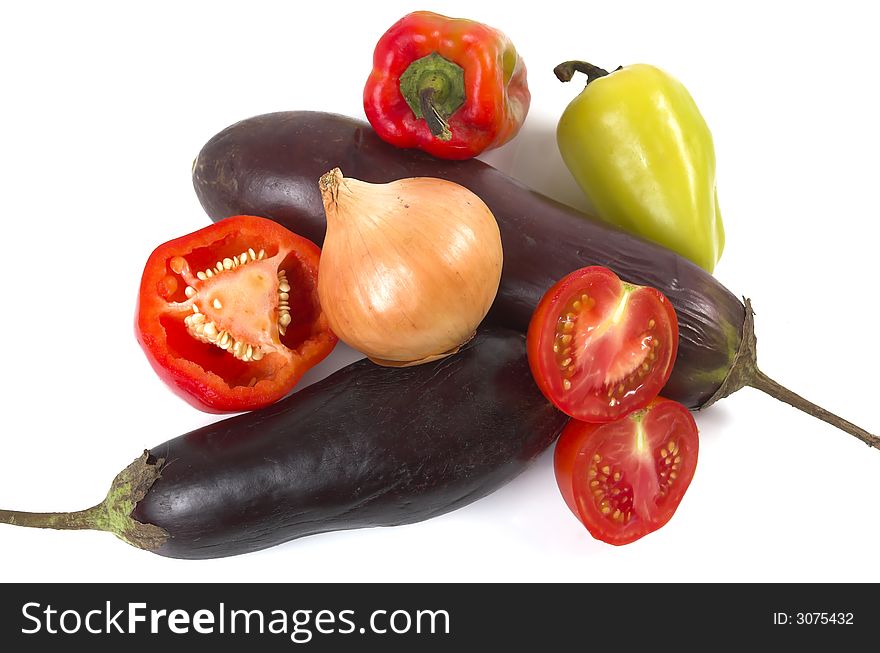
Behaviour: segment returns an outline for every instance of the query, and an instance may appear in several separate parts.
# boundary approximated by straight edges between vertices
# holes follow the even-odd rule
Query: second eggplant
[[[522,334],[504,330],[483,330],[455,356],[411,368],[388,369],[363,359],[269,407],[216,422],[152,448],[117,476],[105,501],[88,510],[71,513],[27,513],[0,509],[0,523],[46,528],[107,530],[133,545],[161,555],[180,558],[213,558],[252,552],[296,538],[329,531],[413,523],[460,508],[496,490],[516,476],[554,441],[568,419],[545,400],[531,378]]]

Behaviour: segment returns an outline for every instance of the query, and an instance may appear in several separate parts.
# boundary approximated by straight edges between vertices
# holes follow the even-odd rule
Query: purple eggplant
[[[43,528],[107,530],[137,547],[162,555],[181,558],[214,558],[256,551],[299,537],[336,530],[413,523],[454,510],[485,496],[514,478],[554,441],[568,419],[542,396],[530,375],[523,334],[511,330],[483,329],[457,355],[419,366],[395,369],[380,367],[367,360],[359,361],[267,408],[225,419],[151,448],[118,475],[104,501],[91,509],[70,513],[30,513],[0,510],[0,523]]]
[[[345,175],[377,184],[412,176],[438,177],[460,183],[482,198],[499,222],[504,250],[504,266],[498,295],[489,317],[490,321],[524,331],[543,293],[566,274],[588,265],[607,266],[627,282],[655,287],[667,296],[677,312],[680,335],[677,360],[663,395],[694,409],[703,408],[747,385],[754,387],[849,432],[873,447],[880,445],[880,439],[800,397],[763,374],[757,367],[752,312],[748,299],[744,303],[703,269],[668,249],[625,232],[535,192],[480,160],[453,161],[439,160],[419,151],[398,149],[382,141],[366,122],[323,112],[294,111],[268,114],[243,120],[219,132],[205,144],[193,165],[193,182],[198,198],[213,221],[241,213],[269,217],[321,245],[325,234],[325,218],[317,179],[331,168],[340,167]]]

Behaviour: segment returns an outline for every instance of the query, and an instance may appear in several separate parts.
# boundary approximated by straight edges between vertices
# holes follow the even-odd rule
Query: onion
[[[457,184],[436,178],[408,178],[385,184],[373,184],[344,177],[338,167],[322,176],[319,182],[327,220],[327,230],[319,266],[317,294],[332,329],[341,340],[379,364],[397,366],[420,364],[452,354],[471,338],[493,302],[500,280],[503,256],[499,229],[493,214],[477,195]]]

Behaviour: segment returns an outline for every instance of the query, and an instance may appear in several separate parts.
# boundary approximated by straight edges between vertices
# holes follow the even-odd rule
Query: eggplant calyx
[[[164,460],[153,458],[148,451],[144,453],[116,476],[106,497],[101,503],[86,510],[72,512],[40,513],[0,510],[0,523],[35,528],[49,528],[61,530],[97,530],[111,532],[132,546],[149,551],[157,550],[169,537],[168,533],[158,526],[139,522],[132,517],[132,513],[138,502],[144,498],[154,483],[160,478]]]
[[[773,380],[758,368],[755,330],[754,325],[754,313],[750,299],[744,297],[745,313],[741,342],[728,374],[715,394],[700,407],[701,410],[745,387],[755,388],[808,414],[824,421],[852,435],[871,447],[880,449],[880,437],[874,435],[854,424],[809,401]]]
[[[758,372],[757,363],[756,339],[754,324],[754,313],[750,299],[744,297],[745,311],[745,316],[739,348],[734,356],[733,362],[727,375],[718,389],[699,409],[705,409],[718,401],[751,384]]]

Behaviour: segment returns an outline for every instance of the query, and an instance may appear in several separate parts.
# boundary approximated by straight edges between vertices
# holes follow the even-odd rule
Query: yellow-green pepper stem
[[[584,61],[572,60],[557,65],[554,69],[554,73],[559,80],[563,82],[569,82],[577,71],[587,76],[587,86],[596,79],[606,76],[610,73],[606,70]]]

